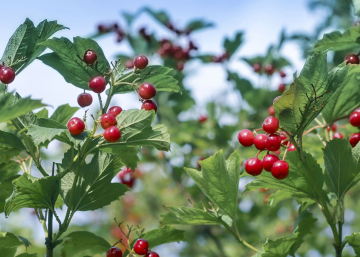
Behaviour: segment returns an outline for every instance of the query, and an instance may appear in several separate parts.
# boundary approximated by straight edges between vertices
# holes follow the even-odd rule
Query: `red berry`
[[[115,247],[111,247],[108,251],[106,257],[122,257],[122,252],[119,248]]]
[[[156,88],[150,83],[143,83],[139,88],[138,92],[140,97],[144,99],[149,99],[153,98],[156,94]]]
[[[275,67],[271,64],[267,64],[269,65],[265,66],[265,73],[268,75],[272,75],[275,71]]]
[[[253,71],[256,73],[262,72],[261,71],[261,67],[262,69],[261,64],[257,63],[256,63],[251,67],[253,67]]]
[[[133,172],[131,168],[127,168],[125,165],[119,173],[118,172],[118,176],[120,179],[120,183],[125,185],[130,188],[132,188],[135,181],[134,173]]]
[[[9,84],[14,81],[15,77],[15,73],[10,67],[6,67],[4,66],[0,68],[0,81],[4,84]]]
[[[273,103],[274,105],[275,103],[280,97],[281,96],[279,96],[278,96],[274,98]]]
[[[350,114],[349,121],[350,122],[352,126],[359,127],[360,125],[360,112],[355,112],[354,110],[354,112]]]
[[[360,133],[354,133],[349,139],[349,141],[352,147],[355,147],[360,140]]]
[[[104,138],[109,142],[116,142],[120,139],[121,135],[120,129],[115,126],[108,127],[110,128],[105,129],[104,134]]]
[[[144,256],[147,257],[160,257],[159,254],[158,254],[155,252],[149,251],[151,252],[149,252]]]
[[[100,76],[96,76],[89,81],[88,85],[91,90],[96,93],[101,93],[105,90],[106,86],[106,81],[104,77]]]
[[[245,129],[241,131],[240,131],[238,135],[238,140],[240,144],[246,147],[252,146],[254,142],[254,135],[250,130],[246,129]]]
[[[91,94],[87,93],[82,93],[78,96],[77,100],[78,104],[82,107],[84,107],[88,106],[92,104],[92,99],[93,101]]]
[[[118,106],[115,106],[111,107],[108,111],[108,113],[113,115],[115,117],[122,112],[122,108]]]
[[[199,124],[200,123],[203,123],[207,121],[207,116],[205,115],[200,115],[198,119]]]
[[[279,135],[275,134],[270,134],[267,138],[265,142],[266,148],[267,149],[270,151],[276,151],[280,149],[281,143],[281,137]]]
[[[257,176],[262,173],[263,167],[262,162],[257,158],[251,158],[247,160],[245,164],[245,171],[249,174],[253,176]]]
[[[280,70],[279,73],[279,74],[281,78],[285,78],[286,77],[286,73],[284,71]]]
[[[87,50],[84,55],[83,57],[83,61],[87,64],[89,65],[94,64],[97,60],[98,57],[97,56],[96,52],[92,50]]]
[[[144,101],[141,107],[141,109],[144,109],[148,111],[154,110],[156,114],[157,110],[157,106],[156,103],[152,100],[147,100],[145,101]]]
[[[286,84],[285,83],[281,83],[278,88],[279,93],[280,92],[284,92],[286,89]]]
[[[337,126],[338,125],[334,124],[332,126],[332,131],[335,132],[336,132],[337,128]],[[327,131],[330,132],[330,126],[327,126]]]
[[[287,162],[282,160],[279,160],[274,163],[271,169],[271,172],[274,177],[280,180],[284,179],[288,176],[289,170],[289,166]]]
[[[178,71],[182,71],[184,68],[184,62],[179,61],[178,63],[177,61],[176,68]]]
[[[355,54],[350,54],[345,57],[346,64],[359,64],[359,56]]]
[[[262,125],[262,129],[263,128],[265,132],[270,133],[275,133],[279,128],[279,122],[277,118],[275,117],[270,116],[265,119]]]
[[[76,117],[72,118],[68,121],[67,126],[71,135],[75,135],[73,136],[80,135],[85,129],[85,123],[80,119]]]
[[[296,151],[296,150],[295,146],[291,143],[290,144],[288,147],[288,152],[295,151]]]
[[[127,60],[125,63],[125,67],[128,69],[132,69],[134,67],[134,63],[133,60]]]
[[[258,150],[265,150],[266,148],[266,147],[265,143],[268,136],[265,134],[258,134],[254,139],[253,141],[255,146]]]
[[[281,131],[280,134],[281,141],[283,144],[287,142],[288,140],[287,134],[283,131]]]
[[[142,55],[135,57],[134,61],[132,62],[134,62],[134,66],[138,69],[143,69],[147,67],[148,63],[148,58],[146,56]]]
[[[148,251],[149,245],[147,241],[148,240],[142,239],[138,239],[135,243],[133,247],[133,251],[134,250],[136,254],[141,255],[145,255]]]
[[[102,116],[100,119],[101,123],[101,127],[104,129],[106,129],[112,126],[115,126],[117,122],[116,121],[116,117],[109,113],[107,113],[103,115]]]
[[[275,111],[273,105],[272,105],[267,109],[269,110],[267,110],[269,115],[271,116],[275,116]]]
[[[275,162],[279,160],[279,159],[276,155],[270,154],[266,154],[268,155],[265,155],[262,161],[263,168],[267,171],[269,171],[270,172],[272,167]]]
[[[338,132],[336,132],[335,134],[334,132],[333,138],[337,138],[342,139],[344,137],[342,133]]]

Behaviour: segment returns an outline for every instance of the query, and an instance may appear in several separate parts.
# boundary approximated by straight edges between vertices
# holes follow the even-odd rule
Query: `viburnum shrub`
[[[104,239],[87,231],[67,231],[76,212],[95,210],[108,205],[122,196],[129,190],[126,184],[110,182],[123,167],[128,167],[127,171],[135,170],[139,160],[138,153],[142,146],[153,147],[161,151],[168,151],[170,147],[170,138],[167,128],[161,124],[152,125],[156,115],[156,105],[154,100],[143,100],[153,98],[157,91],[181,92],[177,80],[168,74],[172,69],[156,65],[148,65],[148,59],[144,56],[135,60],[135,68],[129,72],[121,68],[122,59],[109,64],[99,45],[92,39],[76,37],[72,41],[66,38],[49,38],[55,33],[65,28],[54,21],[43,21],[36,27],[28,18],[11,37],[1,60],[0,80],[3,84],[0,96],[0,122],[5,122],[0,131],[1,160],[0,165],[0,202],[6,217],[23,208],[33,208],[39,221],[42,225],[48,257],[54,256],[54,247],[61,246],[61,256],[74,256],[79,253],[88,255],[99,254],[114,257],[121,257],[124,253],[115,246],[118,242],[126,245],[131,254],[135,252],[155,256],[151,249],[160,244],[184,240],[183,232],[172,227],[164,226],[138,235],[143,239],[130,241],[131,227],[128,234],[128,242],[118,241],[113,247]],[[50,117],[45,108],[34,114],[33,109],[47,106],[40,101],[23,98],[12,90],[10,84],[21,71],[35,59],[39,59],[45,64],[58,71],[65,80],[82,91],[91,90],[98,94],[99,102],[93,103],[91,94],[84,92],[78,96],[78,102],[81,107],[94,106],[97,110],[95,114],[88,115],[86,110],[84,117],[75,117],[79,107],[71,107],[66,103],[58,107]],[[31,244],[24,238],[9,232],[0,233],[0,255],[4,257],[14,257],[18,246],[24,245],[27,247]],[[135,93],[141,95],[140,102],[151,101],[150,107],[143,108],[140,103],[138,109],[125,110],[118,106],[110,106],[111,99],[116,98],[116,94]],[[42,149],[47,147],[54,139],[66,144],[61,163],[54,162],[51,169],[43,163],[44,155]],[[58,214],[59,207],[65,212],[64,217]],[[24,253],[17,256],[35,256],[37,255]],[[52,52],[41,55],[47,47]],[[100,94],[107,88],[106,94]],[[146,242],[139,247],[140,242]],[[53,223],[57,223],[56,229]]]

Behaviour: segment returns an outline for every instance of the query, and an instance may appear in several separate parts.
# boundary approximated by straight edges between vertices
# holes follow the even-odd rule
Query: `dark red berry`
[[[276,117],[268,116],[264,121],[262,125],[262,129],[263,128],[265,132],[270,133],[275,133],[279,128],[279,122],[277,118]]]
[[[283,144],[287,142],[288,141],[288,137],[286,133],[283,131],[281,131],[280,134],[281,141]]]
[[[159,254],[158,254],[155,252],[149,251],[151,252],[149,252],[144,256],[147,257],[160,257]]]
[[[354,112],[350,114],[349,121],[350,122],[352,126],[359,127],[360,125],[360,112],[354,111]]]
[[[291,143],[290,144],[288,147],[288,152],[295,151],[296,151],[296,150],[295,146]]]
[[[147,67],[148,63],[148,58],[146,56],[142,55],[135,57],[134,61],[132,62],[134,62],[134,66],[138,69],[143,69]]]
[[[10,67],[6,67],[4,66],[0,68],[0,81],[4,84],[9,84],[14,81],[15,77],[15,73]]]
[[[352,147],[355,147],[360,140],[360,133],[354,133],[349,139],[349,141]]]
[[[257,176],[262,173],[263,167],[262,162],[257,158],[251,158],[247,160],[245,164],[245,171],[249,174],[253,176]]]
[[[87,93],[82,93],[78,96],[77,100],[78,104],[82,107],[84,107],[88,106],[92,104],[92,99],[93,101],[91,94]]]
[[[342,139],[344,137],[342,133],[338,132],[336,132],[335,134],[334,132],[333,138],[337,138]]]
[[[84,55],[83,58],[84,62],[89,65],[94,64],[97,60],[98,57],[97,56],[96,52],[92,50],[87,50]]]
[[[115,117],[122,112],[122,108],[118,106],[115,106],[111,107],[108,111],[108,113],[113,115]]]
[[[275,116],[275,111],[273,105],[272,105],[267,109],[269,110],[267,110],[269,115],[271,116]]]
[[[140,97],[143,99],[149,99],[153,98],[156,94],[156,88],[150,83],[142,83],[144,84],[140,85],[138,92]]]
[[[337,128],[337,126],[338,125],[334,124],[332,126],[332,131],[335,132],[336,132]],[[329,133],[331,129],[330,126],[327,126],[327,130]]]
[[[91,90],[96,93],[101,93],[105,90],[106,86],[106,81],[104,77],[100,76],[96,76],[89,81],[88,85]]]
[[[156,114],[157,110],[157,106],[156,103],[152,100],[147,100],[145,101],[144,101],[141,107],[141,109],[144,109],[148,111],[154,110]]]
[[[274,98],[273,103],[274,105],[275,103],[280,97],[281,96],[279,96],[278,96]]]
[[[254,142],[254,135],[250,130],[246,129],[245,129],[241,131],[240,131],[238,135],[238,140],[240,144],[246,147],[252,146]]]
[[[288,176],[289,170],[289,166],[287,162],[282,160],[279,160],[274,163],[271,169],[271,172],[274,177],[280,180],[284,179]]]
[[[200,115],[198,119],[199,124],[200,123],[203,123],[207,121],[207,116],[205,115]]]
[[[253,71],[256,73],[260,73],[261,71],[261,67],[262,69],[261,64],[257,63],[256,63],[251,67],[253,67]]]
[[[278,88],[279,93],[280,92],[284,92],[286,89],[286,84],[285,83],[281,83]]]
[[[281,137],[279,135],[275,134],[270,134],[267,138],[265,142],[266,148],[267,150],[272,151],[276,151],[280,149],[281,145]]]
[[[265,73],[268,75],[272,75],[275,71],[275,67],[271,64],[269,64],[265,66]]]
[[[279,73],[279,74],[281,78],[285,78],[286,77],[286,73],[284,71],[280,70]]]
[[[106,129],[112,126],[115,126],[116,124],[116,120],[115,116],[109,113],[106,113],[105,115],[104,113],[100,119],[101,123],[101,127],[104,129]]]
[[[345,57],[346,64],[359,64],[359,56],[355,54],[350,54]]]
[[[133,172],[131,168],[127,168],[125,165],[120,172],[118,174],[119,180],[120,178],[120,183],[125,185],[130,188],[132,188],[134,184],[136,178],[135,177]]]
[[[115,126],[108,127],[110,128],[105,129],[104,133],[104,137],[106,141],[111,142],[117,142],[120,138],[121,137],[121,133],[119,129]]]
[[[106,257],[122,257],[122,252],[119,248],[115,247],[111,247],[108,251]]]
[[[85,129],[85,123],[80,119],[76,117],[72,118],[68,121],[67,126],[69,130],[70,134],[75,135],[80,135]]]
[[[267,171],[269,171],[270,172],[272,167],[275,162],[279,160],[278,156],[272,154],[269,154],[265,155],[262,161],[263,168]]]
[[[253,141],[255,146],[258,150],[265,150],[266,148],[266,147],[265,143],[268,136],[265,134],[258,134],[254,139]]]
[[[178,63],[177,61],[176,68],[178,71],[182,71],[184,68],[184,62],[179,61]]]
[[[143,239],[138,239],[135,243],[133,247],[133,251],[134,250],[136,254],[140,255],[144,255],[148,252],[149,248],[149,244],[148,244],[147,240]]]

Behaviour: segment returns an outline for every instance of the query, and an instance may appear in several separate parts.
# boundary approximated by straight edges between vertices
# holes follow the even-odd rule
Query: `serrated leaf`
[[[9,232],[0,233],[0,256],[8,257],[12,257],[14,256],[16,252],[18,247],[24,244],[23,240],[20,240],[20,238]]]
[[[41,118],[46,118],[50,117],[48,115],[48,110],[45,108],[42,109],[36,113],[35,114],[38,119]]]
[[[215,26],[214,25],[214,23],[205,21],[202,19],[195,19],[197,20],[193,20],[189,21],[185,27],[185,31],[190,31],[190,32],[199,30],[211,27]]]
[[[72,107],[68,104],[63,104],[65,105],[60,105],[55,111],[50,118],[56,121],[61,124],[66,126],[69,119],[81,108],[77,107]]]
[[[0,213],[4,212],[4,210],[5,200],[11,195],[13,191],[13,187],[12,182],[13,180],[18,178],[20,176],[16,174],[20,171],[20,165],[14,161],[10,161],[6,163],[0,163]]]
[[[3,131],[0,130],[0,144],[3,145],[10,146],[8,147],[16,148],[20,150],[26,151],[26,149],[25,147],[19,138],[15,135],[14,134]]]
[[[243,36],[244,32],[240,31],[238,33],[237,31],[233,39],[227,38],[226,37],[223,43],[224,48],[229,56],[232,56],[238,49],[242,43],[243,41]]]
[[[265,244],[264,244],[262,248],[257,254],[253,255],[253,257],[287,257],[292,248],[296,242],[298,236],[298,232],[288,237],[278,239],[274,241],[269,239],[268,238]]]
[[[360,46],[360,27],[358,26],[352,26],[343,33],[339,31],[335,31],[324,35],[322,39],[316,42],[314,46],[314,51],[329,51],[327,50],[335,51],[339,51],[346,50],[358,47]]]
[[[185,168],[186,173],[194,180],[199,187],[212,203],[218,207],[226,214],[234,220],[238,208],[237,206],[240,175],[240,168],[241,158],[237,150],[231,154],[226,161],[222,150],[211,157],[200,162],[201,168],[201,172],[194,169]]]
[[[93,256],[96,254],[102,254],[107,252],[112,246],[104,239],[90,232],[84,231],[76,231],[72,232],[64,237],[64,240],[61,245],[61,257],[74,257]]]
[[[52,208],[54,205],[58,195],[59,191],[60,182],[58,178],[50,176],[41,178],[36,178],[26,173],[25,173],[17,179],[13,180],[12,184],[14,186],[12,195],[6,200],[5,205],[5,215],[9,216],[10,213],[23,208]]]
[[[347,240],[348,244],[353,248],[357,256],[359,256],[360,254],[360,234],[358,231],[357,233],[353,233],[350,235],[345,237],[345,240]]]
[[[145,82],[153,84],[157,91],[181,92],[178,82],[170,73],[172,70],[171,68],[155,65],[153,65],[141,70],[137,70],[131,75],[128,73],[116,77],[116,81],[115,86],[113,90],[113,94],[121,94],[125,93],[134,92],[133,86],[124,84],[121,84],[121,82],[131,83],[136,80],[139,85]]]

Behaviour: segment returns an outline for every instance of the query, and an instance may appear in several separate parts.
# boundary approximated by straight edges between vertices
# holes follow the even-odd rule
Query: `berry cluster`
[[[289,170],[289,166],[285,159],[286,154],[284,154],[283,160],[280,160],[278,156],[273,154],[270,154],[269,151],[275,152],[280,150],[281,147],[285,147],[287,150],[285,151],[294,151],[295,149],[294,145],[291,144],[285,132],[277,133],[279,129],[279,122],[276,117],[268,116],[264,121],[262,125],[262,129],[258,129],[253,132],[247,129],[240,131],[238,135],[238,139],[239,143],[246,147],[255,146],[259,151],[255,158],[251,158],[246,161],[245,166],[245,171],[249,174],[255,176],[259,175],[263,169],[272,173],[273,176],[278,179],[285,179],[288,175]],[[269,152],[263,158],[262,161],[257,158],[260,152],[264,151],[265,149]],[[268,134],[256,134],[257,130],[263,130]],[[254,137],[254,132],[256,135]]]
[[[15,72],[9,67],[4,66],[0,64],[0,81],[4,84],[9,84],[14,81],[15,77]]]
[[[196,45],[191,41],[189,41],[188,46],[186,49],[181,46],[173,44],[172,42],[166,39],[164,39],[160,41],[160,47],[158,51],[159,55],[162,57],[166,57],[174,59],[176,62],[176,66],[177,70],[182,71],[184,67],[185,62],[189,60],[191,56],[190,55],[190,51],[192,50],[196,50],[198,49]]]
[[[355,127],[360,127],[360,108],[357,108],[350,114],[349,119],[350,124]],[[354,133],[354,134],[350,136],[349,141],[352,147],[355,147],[358,143],[360,140],[360,133]]]
[[[99,24],[97,28],[99,34],[103,34],[111,32],[115,32],[116,36],[117,36],[116,40],[117,42],[121,42],[124,38],[126,36],[125,32],[121,29],[118,23],[115,23],[111,25]]]
[[[138,239],[135,243],[133,247],[133,251],[138,255],[145,255],[145,257],[160,257],[160,255],[155,252],[149,250],[149,245],[147,240],[143,239]],[[119,248],[115,247],[111,247],[108,251],[106,257],[123,257],[122,252]]]

